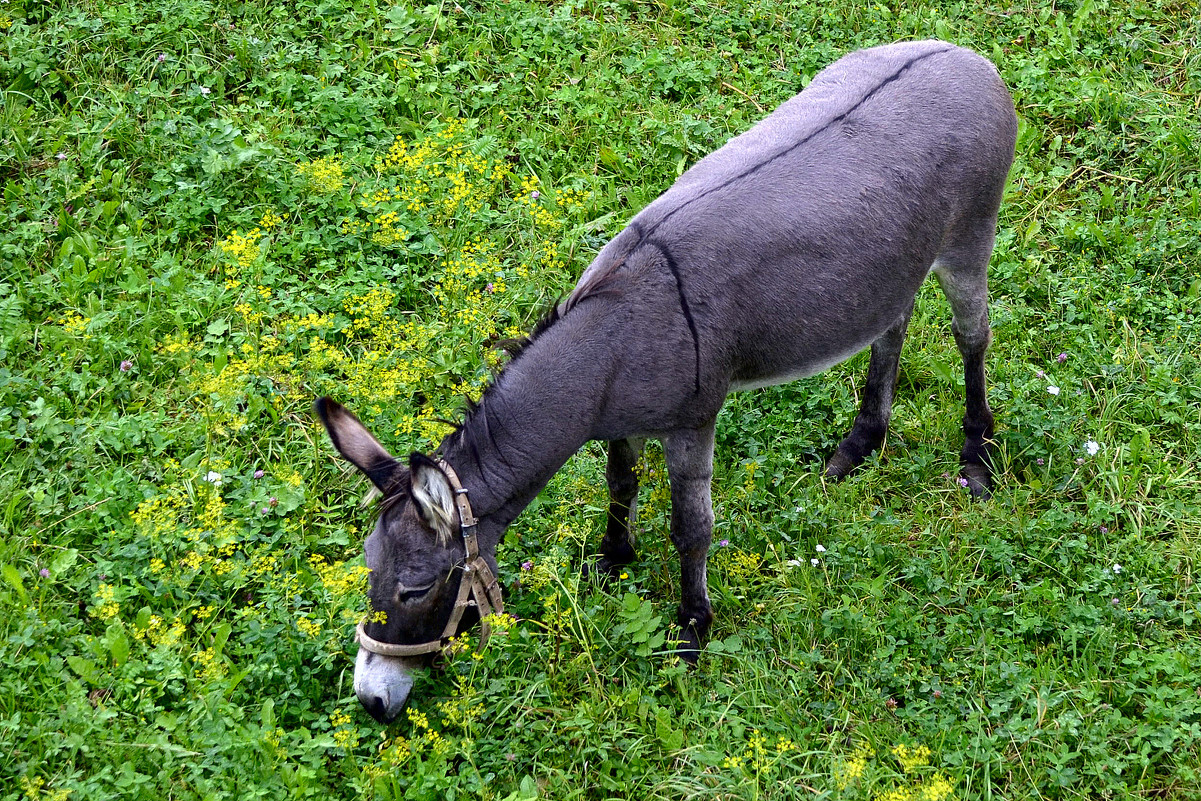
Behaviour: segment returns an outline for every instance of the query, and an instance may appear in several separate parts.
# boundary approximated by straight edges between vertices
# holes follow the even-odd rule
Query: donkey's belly
[[[859,340],[849,341],[845,348],[820,354],[796,363],[784,363],[776,370],[757,372],[753,375],[736,375],[730,383],[730,391],[743,391],[781,384],[818,374],[841,362],[850,358],[868,347],[875,340],[874,336]]]

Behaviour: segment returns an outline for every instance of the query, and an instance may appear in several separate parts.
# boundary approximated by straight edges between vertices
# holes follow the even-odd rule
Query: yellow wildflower
[[[312,191],[317,194],[330,194],[338,192],[343,188],[345,173],[339,156],[330,156],[309,162],[299,163],[296,167],[297,174],[304,178]]]
[[[836,785],[839,790],[845,790],[849,785],[862,777],[866,770],[868,761],[875,753],[866,743],[859,746],[856,750],[840,767],[836,772]]]
[[[257,260],[260,254],[260,247],[259,243],[262,230],[256,227],[244,235],[235,230],[225,239],[218,243],[218,247],[225,253],[233,258],[239,268],[244,270],[250,268]]]
[[[928,747],[921,745],[911,749],[904,744],[898,744],[890,750],[897,759],[905,773],[911,773],[917,768],[929,764],[929,759],[931,752]]]
[[[941,774],[935,774],[919,788],[917,795],[917,801],[943,801],[951,796],[954,788],[953,783]]]
[[[93,607],[91,614],[101,620],[110,620],[118,615],[120,609],[119,604],[115,599],[115,589],[110,585],[101,582],[96,592],[97,603]]]

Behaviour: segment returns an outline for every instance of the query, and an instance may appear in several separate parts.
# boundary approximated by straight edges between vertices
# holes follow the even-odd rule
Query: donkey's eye
[[[434,585],[431,583],[423,586],[411,587],[402,585],[397,589],[396,599],[398,603],[402,603],[414,600],[423,596],[429,592]]]

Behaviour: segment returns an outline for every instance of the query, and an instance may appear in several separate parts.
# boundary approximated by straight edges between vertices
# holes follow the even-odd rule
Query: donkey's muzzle
[[[395,719],[405,707],[414,681],[414,671],[422,666],[422,660],[407,659],[377,655],[360,647],[356,660],[354,682],[355,693],[363,707],[374,719],[385,724]]]

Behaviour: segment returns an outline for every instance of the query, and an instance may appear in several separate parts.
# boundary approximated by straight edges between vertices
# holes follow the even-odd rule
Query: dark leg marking
[[[595,566],[600,573],[616,576],[622,566],[631,563],[634,558],[632,528],[636,519],[637,496],[639,487],[636,465],[644,443],[643,439],[626,439],[609,442],[606,477],[610,498],[606,529],[600,548],[600,556]]]
[[[986,394],[985,364],[984,360],[989,338],[980,343],[962,335],[953,325],[956,340],[964,360],[966,407],[963,423],[965,441],[960,457],[962,477],[968,481],[968,488],[974,497],[986,497],[990,496],[993,455],[994,417],[988,404]]]
[[[912,300],[903,315],[872,344],[870,362],[861,407],[851,431],[841,443],[827,465],[825,473],[829,479],[842,479],[849,475],[873,452],[883,443],[889,424],[897,379],[900,356],[913,308]]]

